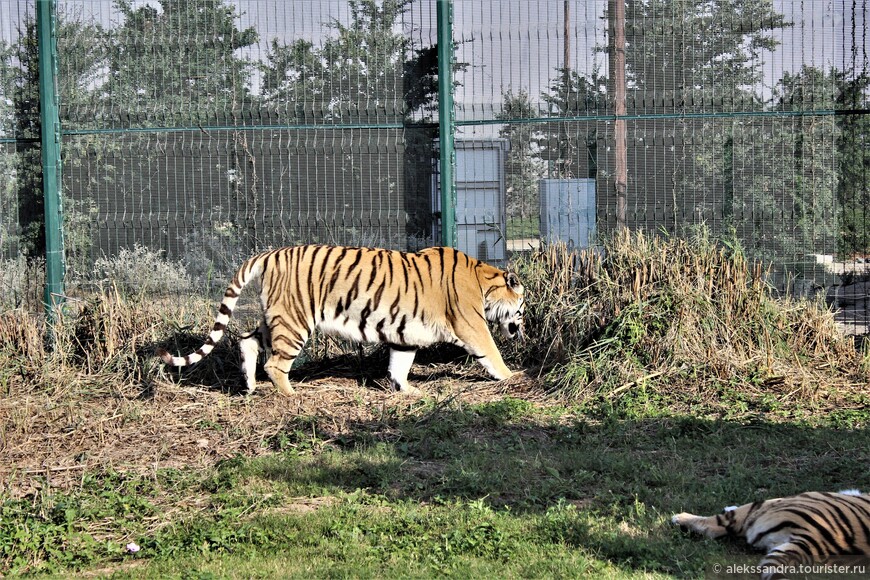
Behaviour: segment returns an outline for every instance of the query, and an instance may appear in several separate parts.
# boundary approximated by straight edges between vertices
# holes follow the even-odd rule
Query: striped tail
[[[262,273],[265,253],[251,258],[245,262],[237,272],[225,292],[219,308],[219,312],[215,319],[213,328],[202,346],[194,352],[184,356],[174,356],[161,347],[156,353],[167,365],[178,367],[188,366],[198,362],[208,355],[222,338],[242,290],[250,281]]]

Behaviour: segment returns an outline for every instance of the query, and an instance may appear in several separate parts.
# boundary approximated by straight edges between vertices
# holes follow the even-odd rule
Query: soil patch
[[[327,373],[328,361],[301,369],[307,377],[290,397],[281,396],[269,382],[260,382],[254,395],[242,396],[211,387],[164,380],[153,381],[145,391],[135,387],[89,389],[87,385],[61,389],[50,395],[37,392],[0,397],[0,491],[13,497],[26,496],[48,488],[65,489],[78,484],[85,472],[104,469],[145,474],[162,468],[203,468],[238,455],[252,457],[276,452],[272,442],[281,431],[295,428],[300,417],[318,417],[318,425],[327,425],[329,437],[340,437],[361,424],[377,424],[387,413],[406,412],[426,398],[473,403],[498,400],[508,395],[544,399],[538,381],[521,375],[507,381],[493,382],[472,365],[442,364],[415,365],[410,380],[424,392],[423,396],[408,396],[388,391],[385,381],[365,381],[349,377],[342,367]]]

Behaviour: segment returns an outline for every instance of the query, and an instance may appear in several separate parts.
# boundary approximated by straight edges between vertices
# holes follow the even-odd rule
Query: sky
[[[547,88],[556,68],[562,66],[564,46],[563,23],[563,0],[454,0],[454,40],[459,43],[457,59],[470,64],[467,72],[457,78],[461,83],[455,97],[465,115],[489,114],[506,90],[525,90],[534,98]],[[868,47],[867,29],[870,25],[870,0],[773,0],[774,7],[795,25],[775,33],[782,44],[771,54],[765,54],[759,63],[767,92],[785,72],[798,70],[802,64],[826,68],[833,65],[843,69],[851,64],[853,53],[866,66]],[[318,44],[329,22],[347,22],[350,14],[346,0],[230,0],[240,15],[239,28],[255,27],[261,36],[259,44],[241,52],[251,59],[263,59],[273,38],[286,43],[302,37]],[[596,67],[606,74],[607,58],[595,49],[606,44],[605,0],[570,0],[570,56],[572,69],[589,73]],[[419,46],[436,43],[435,0],[417,0],[406,14],[404,27]],[[120,17],[110,0],[60,0],[63,7],[85,19],[93,19],[107,26],[118,25]],[[32,0],[0,0],[0,38],[8,41],[15,36],[25,10],[32,10]],[[134,5],[149,4],[159,6],[157,0],[135,0]]]

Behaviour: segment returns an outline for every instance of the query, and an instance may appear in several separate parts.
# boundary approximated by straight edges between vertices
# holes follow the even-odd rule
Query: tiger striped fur
[[[325,334],[361,342],[389,344],[389,378],[392,386],[402,392],[414,391],[406,379],[418,348],[445,341],[465,348],[495,379],[506,379],[513,374],[503,362],[486,322],[498,322],[506,337],[522,336],[524,306],[523,287],[516,276],[447,247],[431,248],[415,253],[369,248],[308,245],[277,249],[251,257],[240,267],[226,291],[210,334],[198,351],[178,358],[163,349],[157,352],[166,364],[181,367],[196,363],[211,352],[224,333],[242,289],[255,278],[261,282],[261,300],[264,317],[259,329],[241,339],[242,369],[249,393],[254,392],[256,358],[264,346],[272,351],[264,367],[274,385],[285,395],[293,392],[287,376],[293,362],[316,327]]]
[[[743,538],[753,547],[767,552],[758,567],[763,579],[783,577],[781,572],[797,566],[824,562],[834,556],[870,556],[870,496],[861,494],[854,489],[836,493],[822,492],[809,492],[787,497],[755,502],[736,507],[728,507],[719,515],[706,517],[683,513],[674,516],[671,522],[688,530],[713,538],[719,538],[727,535]]]

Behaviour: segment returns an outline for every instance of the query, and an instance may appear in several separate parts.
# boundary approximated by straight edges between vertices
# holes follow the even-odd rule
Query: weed
[[[31,258],[21,255],[15,258],[0,260],[0,311],[12,310],[21,308],[29,312],[38,312],[42,310],[42,297],[45,277],[44,260]]]
[[[194,285],[181,262],[174,262],[163,257],[159,251],[152,250],[140,245],[135,245],[132,249],[122,248],[116,256],[98,258],[94,264],[93,279],[104,288],[114,288],[123,295],[129,297],[156,296],[168,294],[174,295],[188,293]]]
[[[152,490],[148,481],[140,478],[128,478],[111,472],[101,477],[87,476],[83,479],[83,487],[87,492],[58,496],[43,496],[36,506],[28,500],[6,500],[0,509],[0,569],[12,573],[27,573],[80,567],[106,558],[115,557],[123,552],[120,543],[105,537],[100,531],[104,527],[142,529],[146,521],[155,515],[155,508],[146,497]]]
[[[485,420],[485,422],[491,425],[497,425],[523,417],[532,410],[533,405],[528,401],[508,396],[503,399],[489,403],[483,403],[474,407],[477,414]]]
[[[832,368],[841,382],[867,381],[866,368],[850,340],[843,337],[835,325],[832,313],[822,303],[775,297],[765,282],[766,273],[761,264],[748,262],[740,248],[732,244],[716,244],[706,236],[697,236],[692,240],[651,236],[625,231],[605,240],[602,248],[571,252],[564,245],[552,244],[519,260],[517,266],[529,296],[526,313],[527,334],[540,340],[513,347],[513,356],[531,365],[541,366],[551,390],[571,400],[581,400],[601,394],[611,397],[627,390],[647,387],[649,376],[669,385],[691,375],[693,392],[711,391],[703,387],[725,381],[741,382],[740,390],[757,386],[770,392],[773,387],[797,389],[807,398],[815,396],[807,386],[831,379]]]

